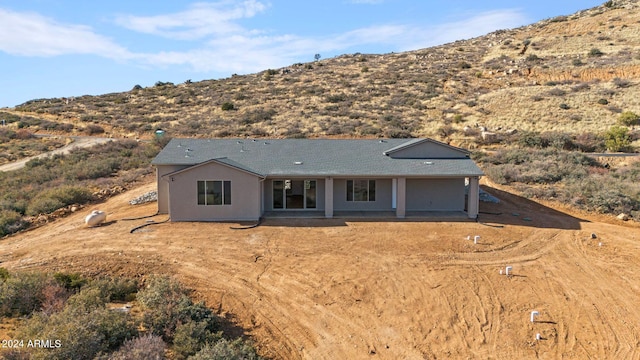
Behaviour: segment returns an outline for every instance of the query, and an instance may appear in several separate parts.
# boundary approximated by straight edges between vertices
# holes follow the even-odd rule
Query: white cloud
[[[19,13],[0,9],[0,51],[15,55],[48,57],[65,54],[94,54],[109,58],[120,59],[127,58],[132,55],[124,48],[105,37],[94,33],[90,27],[77,25],[60,24],[49,18],[33,13]]]
[[[369,45],[384,45],[391,51],[409,51],[482,35],[498,29],[510,28],[524,24],[526,20],[521,13],[511,10],[482,13],[467,19],[433,26],[403,25],[385,25],[362,28],[343,33],[320,37],[303,37],[295,35],[283,35],[271,36],[263,34],[257,35],[247,31],[239,31],[221,36],[212,36],[198,49],[185,52],[165,52],[143,55],[140,60],[152,66],[188,66],[197,72],[249,73],[288,65],[302,60],[311,61],[314,53],[341,53]]]
[[[496,30],[512,28],[526,24],[528,20],[524,14],[516,10],[497,10],[499,11],[484,12],[467,19],[432,26],[420,27],[417,26],[409,30],[404,38],[399,38],[398,47],[398,51],[405,51],[429,47],[446,43],[458,40],[467,39],[487,34]]]
[[[187,10],[177,13],[146,17],[127,15],[116,17],[116,23],[128,29],[140,32],[174,39],[189,40],[199,39],[211,35],[218,36],[245,31],[244,29],[233,21],[253,17],[257,14],[266,10],[269,5],[255,0],[248,0],[241,3],[226,1],[214,3],[197,3],[190,6]]]
[[[169,39],[191,40],[195,48],[184,51],[175,51],[170,47],[175,45],[169,40],[161,44],[165,50],[152,53],[130,51],[106,37],[95,33],[89,26],[62,24],[52,19],[33,13],[18,13],[0,9],[0,51],[23,56],[53,56],[65,54],[93,54],[107,58],[128,61],[147,67],[188,67],[193,71],[203,73],[248,73],[284,66],[301,61],[311,61],[314,53],[331,54],[362,51],[371,46],[392,51],[403,51],[419,49],[485,34],[498,29],[510,28],[524,24],[526,20],[523,14],[514,10],[509,10],[481,13],[462,20],[437,25],[421,24],[385,25],[364,27],[346,32],[313,37],[305,37],[292,34],[276,34],[260,29],[246,29],[239,24],[238,20],[254,17],[268,8],[269,4],[255,0],[248,0],[240,3],[231,0],[215,3],[197,3],[181,12],[150,17],[119,16],[116,23],[136,31]]]

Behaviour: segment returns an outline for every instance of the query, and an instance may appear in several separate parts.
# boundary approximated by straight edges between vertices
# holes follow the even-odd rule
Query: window
[[[217,181],[197,181],[198,200],[198,205],[231,205],[231,181]]]
[[[347,201],[375,201],[375,180],[356,179],[358,180],[347,180]]]

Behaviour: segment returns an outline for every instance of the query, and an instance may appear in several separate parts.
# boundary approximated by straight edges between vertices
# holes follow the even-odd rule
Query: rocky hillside
[[[232,136],[311,137],[379,137],[432,136],[466,146],[473,146],[482,126],[497,134],[511,130],[554,131],[576,134],[602,132],[616,123],[621,113],[627,111],[640,113],[640,30],[640,5],[637,0],[614,0],[597,7],[566,16],[560,16],[516,29],[497,31],[484,36],[415,51],[380,55],[352,54],[310,63],[299,63],[280,69],[267,69],[261,73],[197,82],[186,81],[181,84],[158,82],[155,86],[144,88],[137,86],[128,92],[70,98],[33,100],[11,109],[14,114],[46,119],[45,124],[63,123],[66,131],[100,127],[110,134],[142,137],[149,136],[159,127],[173,136],[221,137]]]

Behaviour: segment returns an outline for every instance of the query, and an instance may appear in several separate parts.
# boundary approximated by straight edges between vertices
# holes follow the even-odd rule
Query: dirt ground
[[[542,358],[595,359],[640,359],[640,226],[636,223],[624,223],[608,217],[576,213],[539,204],[493,188],[484,188],[502,200],[500,204],[481,204],[480,222],[369,221],[360,219],[267,220],[259,227],[243,230],[230,229],[241,224],[217,223],[166,223],[145,227],[131,234],[130,229],[147,221],[123,219],[156,213],[156,203],[132,206],[127,201],[154,188],[152,183],[28,232],[0,240],[0,265],[11,270],[25,269],[79,271],[87,275],[107,273],[142,277],[159,273],[174,275],[233,324],[245,329],[246,335],[252,337],[262,355],[279,359],[431,359],[454,358],[510,359]],[[85,228],[82,218],[95,207],[108,212],[108,224],[95,228]],[[512,266],[512,277],[499,274],[505,266]],[[534,324],[529,321],[532,310],[540,312]],[[150,219],[162,222],[167,216],[159,215]],[[480,235],[478,244],[466,238]]]

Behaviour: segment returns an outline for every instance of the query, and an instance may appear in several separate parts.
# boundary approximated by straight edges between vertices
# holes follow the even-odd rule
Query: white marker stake
[[[531,324],[532,323],[536,322],[535,321],[535,317],[539,315],[539,312],[537,311],[532,311],[530,317]]]

